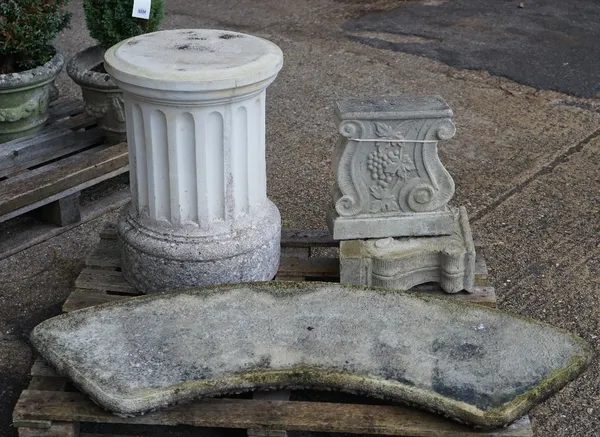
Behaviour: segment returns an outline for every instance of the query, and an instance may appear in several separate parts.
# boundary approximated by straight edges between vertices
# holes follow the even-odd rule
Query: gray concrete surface
[[[409,54],[374,48],[351,40],[341,27],[346,21],[372,11],[390,9],[399,3],[391,0],[356,1],[348,0],[212,0],[199,3],[188,0],[167,1],[164,28],[219,28],[251,33],[271,39],[283,49],[286,63],[276,82],[269,88],[267,113],[268,193],[280,209],[285,227],[325,227],[325,212],[329,199],[331,152],[337,136],[333,115],[333,101],[341,97],[414,93],[441,94],[455,113],[457,135],[440,149],[440,156],[458,186],[453,204],[467,206],[473,231],[482,243],[501,308],[529,316],[578,333],[599,351],[600,236],[600,101],[532,88],[480,71],[462,70]],[[115,215],[109,215],[0,262],[0,436],[15,436],[9,419],[20,390],[25,387],[32,356],[26,338],[32,326],[58,312],[84,262],[85,253],[98,241],[97,232]],[[531,412],[536,437],[596,437],[600,435],[600,361],[596,360],[580,378]],[[58,39],[58,48],[69,56],[91,43],[83,22],[80,1],[74,1],[70,7],[75,13],[72,28]],[[58,85],[63,95],[78,95],[75,86],[64,73]]]

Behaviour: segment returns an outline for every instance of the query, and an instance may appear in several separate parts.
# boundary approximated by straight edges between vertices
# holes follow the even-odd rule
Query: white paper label
[[[151,4],[151,0],[134,0],[132,16],[138,18],[149,19],[150,15]]]

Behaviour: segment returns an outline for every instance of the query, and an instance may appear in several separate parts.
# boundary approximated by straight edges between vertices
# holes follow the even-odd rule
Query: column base
[[[228,232],[215,235],[199,228],[169,229],[165,225],[142,223],[132,214],[129,206],[125,207],[119,218],[118,229],[121,251],[123,273],[128,282],[143,293],[175,290],[190,287],[229,283],[268,281],[274,278],[278,270],[280,255],[281,218],[278,210],[272,202],[268,201],[259,211],[233,223]]]
[[[363,240],[348,240],[340,242],[340,282],[344,283],[385,287],[402,290],[407,290],[417,285],[429,282],[437,282],[445,292],[454,293],[464,290],[474,292],[475,249],[466,211],[462,206],[459,210],[454,209],[453,231],[452,235],[433,237],[392,238]]]

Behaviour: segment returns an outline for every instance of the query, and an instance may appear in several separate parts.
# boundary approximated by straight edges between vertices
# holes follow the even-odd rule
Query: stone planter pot
[[[40,67],[22,72],[0,75],[0,144],[21,137],[33,134],[43,127],[48,118],[48,110],[49,102],[57,97],[57,91],[54,84],[56,78],[62,69],[65,61],[63,56],[57,53],[52,59]]]
[[[126,137],[126,131],[125,116],[122,92],[115,84],[107,73],[94,71],[94,67],[102,66],[105,49],[100,46],[92,46],[78,53],[70,60],[67,66],[67,73],[81,88],[86,112],[96,118],[99,127],[103,129],[111,140],[116,142],[125,141]]]

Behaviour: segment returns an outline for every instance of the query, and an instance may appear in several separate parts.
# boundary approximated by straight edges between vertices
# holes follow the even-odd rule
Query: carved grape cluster
[[[392,174],[386,172],[387,167],[399,161],[400,151],[397,147],[393,149],[385,150],[371,151],[367,158],[367,168],[371,173],[372,179],[376,181],[379,186],[386,189],[392,180]]]

